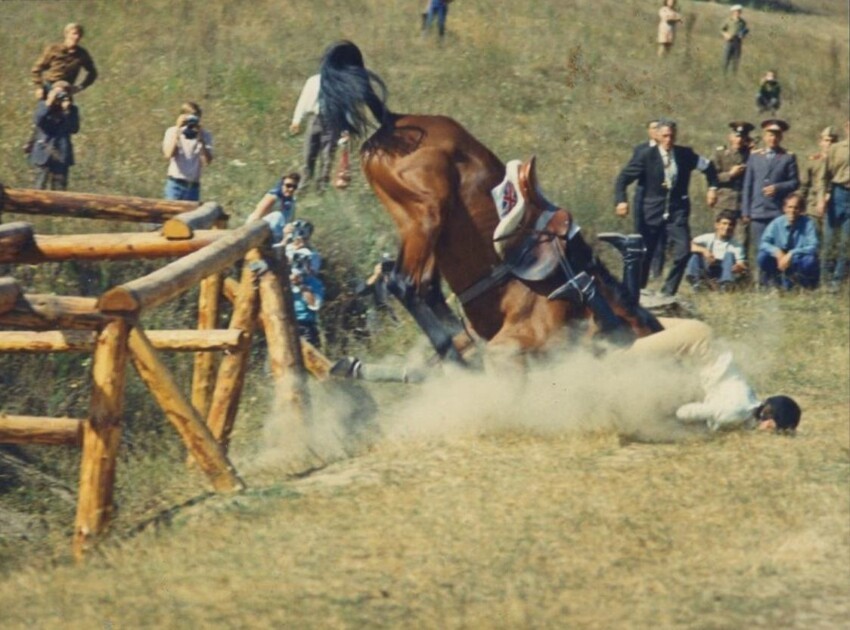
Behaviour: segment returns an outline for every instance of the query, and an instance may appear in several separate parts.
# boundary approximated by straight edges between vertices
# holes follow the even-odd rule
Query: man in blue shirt
[[[320,347],[320,337],[318,327],[318,312],[322,305],[325,293],[324,285],[319,278],[313,275],[311,267],[312,251],[306,248],[295,251],[292,255],[290,261],[290,278],[295,316],[299,331],[299,335],[316,347]]]
[[[797,193],[792,193],[785,198],[782,215],[773,220],[766,228],[760,242],[757,261],[760,272],[760,285],[765,286],[774,285],[789,289],[796,284],[806,288],[816,288],[819,280],[818,241],[814,220],[802,214],[804,207],[803,198]]]
[[[284,242],[284,226],[292,222],[295,218],[296,202],[295,194],[298,189],[301,178],[300,174],[294,172],[283,176],[277,184],[265,193],[253,212],[247,218],[246,223],[262,219],[269,223],[272,231],[272,244],[278,244]]]

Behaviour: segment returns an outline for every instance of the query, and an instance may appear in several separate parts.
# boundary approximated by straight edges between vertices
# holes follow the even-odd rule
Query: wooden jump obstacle
[[[227,216],[218,204],[168,201],[141,198],[4,188],[0,183],[0,212],[155,223],[163,225],[159,231],[56,236],[35,234],[31,225],[23,222],[0,224],[0,264],[169,258],[174,260],[150,274],[111,288],[97,298],[25,293],[12,277],[0,278],[0,352],[32,353],[65,352],[93,353],[90,414],[84,419],[0,415],[0,442],[80,446],[82,454],[72,553],[79,559],[106,529],[112,517],[115,470],[124,409],[125,375],[129,361],[182,439],[191,458],[219,492],[239,491],[245,487],[226,455],[248,364],[251,339],[257,323],[264,329],[274,383],[299,421],[305,421],[309,403],[306,391],[305,363],[318,378],[328,378],[329,361],[299,338],[292,305],[287,263],[267,253],[271,231],[263,220],[232,230],[226,229]],[[199,284],[198,330],[145,330],[140,320],[147,311],[175,297]],[[191,397],[184,396],[160,356],[163,351],[195,352]],[[224,296],[233,302],[233,312],[227,329],[218,328],[220,299]],[[225,271],[238,260],[245,260],[240,279],[225,278]],[[215,351],[227,351],[217,369]]]

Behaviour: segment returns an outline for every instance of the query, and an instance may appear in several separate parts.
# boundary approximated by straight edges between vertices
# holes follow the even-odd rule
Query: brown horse
[[[386,89],[379,77],[365,68],[360,50],[351,42],[340,42],[327,49],[321,67],[321,114],[327,124],[364,136],[372,114],[380,126],[361,146],[361,164],[367,180],[396,223],[401,242],[390,290],[402,301],[426,333],[440,354],[457,358],[451,339],[460,328],[441,295],[440,276],[460,299],[471,328],[491,345],[521,350],[543,350],[581,327],[567,324],[593,321],[590,330],[607,332],[625,342],[661,329],[656,319],[636,303],[593,254],[566,211],[555,208],[539,195],[532,161],[520,169],[520,191],[528,207],[520,223],[504,236],[504,260],[497,252],[493,238],[500,217],[491,191],[505,178],[506,166],[487,148],[454,120],[443,116],[393,114],[385,107]],[[516,269],[521,258],[556,255],[557,268],[545,277],[521,279]]]

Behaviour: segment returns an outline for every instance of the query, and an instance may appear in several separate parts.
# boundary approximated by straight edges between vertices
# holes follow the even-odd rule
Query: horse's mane
[[[330,125],[340,131],[346,131],[361,137],[365,136],[370,124],[369,116],[362,106],[365,105],[379,124],[379,129],[392,124],[395,118],[386,105],[388,91],[382,79],[376,74],[365,68],[362,53],[354,43],[345,40],[331,45],[325,52],[320,69],[320,110],[322,118]]]

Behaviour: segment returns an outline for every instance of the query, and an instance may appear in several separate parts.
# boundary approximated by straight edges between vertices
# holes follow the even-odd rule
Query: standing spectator
[[[735,4],[730,9],[730,16],[726,19],[721,28],[721,32],[725,42],[724,47],[723,60],[724,74],[727,73],[731,64],[734,73],[737,73],[740,60],[742,53],[742,45],[743,39],[748,35],[749,30],[745,21],[742,17],[743,7],[739,4]]]
[[[757,249],[760,245],[762,234],[771,221],[781,215],[785,198],[799,187],[799,181],[797,161],[794,154],[786,151],[781,145],[784,132],[790,128],[784,120],[768,119],[761,123],[764,147],[751,152],[746,167],[742,195],[742,220],[749,225],[751,241]]]
[[[691,243],[691,255],[686,270],[686,277],[696,291],[703,288],[707,281],[718,281],[721,292],[730,289],[737,280],[741,279],[747,270],[745,250],[733,236],[737,220],[733,211],[723,210],[716,215],[713,233],[708,233],[695,237]]]
[[[661,277],[666,258],[667,242],[666,232],[661,232],[655,252],[650,262],[650,279],[656,279]],[[635,185],[635,189],[633,202],[634,206],[634,222],[635,226],[634,231],[639,233],[639,218],[642,214],[643,194],[644,194],[642,181],[638,180]],[[658,133],[659,119],[653,119],[647,123],[647,132],[648,140],[636,146],[633,152],[633,156],[639,149],[640,150],[657,146],[656,138]]]
[[[850,256],[850,119],[844,125],[845,137],[843,141],[833,144],[827,153],[821,184],[821,199],[818,205],[819,212],[826,217],[823,224],[824,236],[824,255],[827,271],[830,275],[828,289],[835,291],[840,289],[840,285],[848,276],[848,256]]]
[[[822,214],[819,210],[819,200],[822,196],[822,183],[827,154],[831,145],[838,140],[837,130],[831,126],[822,131],[818,139],[819,151],[806,157],[805,164],[801,167],[799,192],[804,200],[807,213],[817,219],[819,224],[822,220]]]
[[[708,182],[707,204],[711,207],[715,206],[717,179],[715,168],[709,160],[697,154],[689,147],[675,145],[677,129],[674,121],[662,121],[659,126],[656,146],[634,155],[618,176],[615,185],[616,214],[621,217],[628,216],[627,186],[635,181],[644,181],[644,196],[638,231],[643,237],[647,249],[645,261],[652,260],[660,235],[665,232],[672,245],[673,255],[673,265],[661,291],[664,295],[675,295],[683,277],[689,256],[691,239],[689,225],[690,208],[689,189],[691,173],[695,170],[702,171]],[[648,279],[649,265],[647,261],[642,270],[641,287],[645,287]]]
[[[314,275],[311,268],[312,252],[308,249],[295,251],[290,260],[290,278],[295,316],[300,336],[316,347],[320,347],[320,338],[318,324],[318,312],[323,303],[325,291],[324,285],[319,278]]]
[[[773,220],[767,227],[760,242],[757,261],[760,272],[760,283],[763,287],[774,286],[790,289],[796,284],[809,289],[816,288],[819,281],[818,242],[814,220],[803,214],[804,202],[801,196],[796,192],[788,195],[784,200],[783,214]]]
[[[340,134],[338,130],[332,129],[323,119],[319,110],[319,99],[321,84],[321,78],[319,74],[314,74],[307,79],[298,98],[290,127],[290,132],[296,134],[300,132],[302,120],[309,114],[311,119],[305,139],[304,150],[304,165],[302,173],[302,184],[307,187],[314,179],[317,159],[321,159],[321,168],[318,181],[316,185],[317,191],[321,192],[330,183],[330,172]]]
[[[272,231],[272,245],[285,244],[286,236],[286,226],[294,221],[296,209],[296,193],[299,187],[301,176],[296,172],[292,172],[281,177],[277,184],[267,191],[260,200],[252,213],[248,216],[246,223],[262,219],[268,222]]]
[[[428,6],[426,15],[423,24],[423,35],[429,30],[431,25],[435,18],[437,19],[439,36],[441,40],[445,37],[445,27],[449,5],[452,0],[430,0]]]
[[[203,165],[209,164],[213,159],[212,134],[201,126],[202,110],[195,102],[183,102],[175,126],[168,128],[164,135],[162,147],[164,157],[169,160],[166,184],[164,194],[165,199],[195,201],[200,200],[200,182]]]
[[[47,46],[32,68],[32,79],[36,88],[35,93],[38,100],[44,100],[54,83],[58,81],[66,81],[69,85],[67,91],[73,94],[82,91],[94,83],[98,76],[96,68],[91,56],[79,43],[85,33],[81,24],[71,23],[64,27],[64,42]],[[81,68],[87,72],[81,85],[75,85]]]
[[[681,16],[677,11],[676,0],[664,0],[659,11],[659,17],[658,34],[657,38],[658,44],[658,56],[663,57],[669,54],[671,48],[674,42],[676,24],[684,22]]]
[[[728,136],[728,146],[718,146],[714,153],[712,160],[718,175],[718,195],[716,208],[717,212],[728,211],[732,212],[737,226],[738,239],[742,244],[746,253],[749,249],[749,233],[748,226],[741,221],[741,208],[744,177],[753,142],[750,134],[754,127],[751,123],[744,121],[733,121],[729,123],[731,131]]]
[[[37,168],[35,187],[39,189],[66,190],[69,168],[75,163],[71,135],[79,132],[79,114],[77,106],[73,102],[70,83],[61,80],[54,82],[44,101],[39,101],[34,117],[35,132],[32,150],[29,156],[30,163]]]
[[[781,104],[781,87],[777,79],[775,71],[767,71],[761,80],[756,100],[759,113],[763,113],[769,111],[774,117]]]

